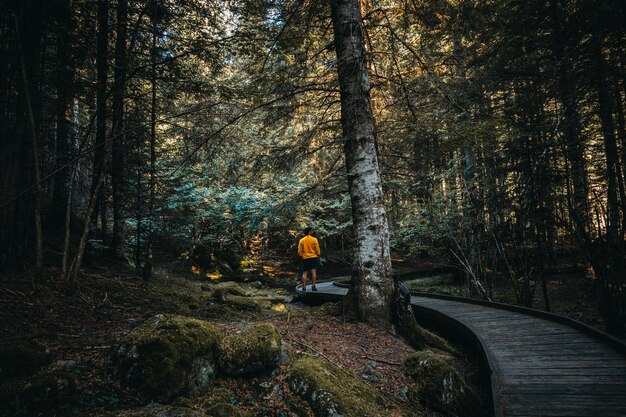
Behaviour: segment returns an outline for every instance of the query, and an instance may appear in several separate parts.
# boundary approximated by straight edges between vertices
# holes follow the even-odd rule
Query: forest
[[[190,417],[199,416],[499,416],[480,353],[421,318],[413,297],[422,292],[507,304],[538,315],[555,313],[619,345],[626,335],[626,2],[613,0],[0,0],[0,404],[0,416],[47,416]],[[298,244],[308,226],[319,242],[317,277],[322,294],[325,280],[347,281],[347,296],[311,305],[311,279],[302,287]],[[449,394],[440,374],[453,378],[457,390]],[[613,370],[626,383],[626,361]],[[626,413],[626,403],[608,412]]]

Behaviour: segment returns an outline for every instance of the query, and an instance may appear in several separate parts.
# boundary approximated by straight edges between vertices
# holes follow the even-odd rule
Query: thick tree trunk
[[[113,223],[112,246],[113,255],[120,260],[123,256],[124,244],[124,221],[123,204],[125,193],[125,187],[124,174],[125,170],[124,155],[125,140],[124,129],[124,107],[125,81],[127,70],[127,36],[128,4],[127,0],[118,0],[117,7],[117,24],[115,54],[115,61],[113,101],[112,160],[111,174],[113,206]]]
[[[382,327],[389,327],[391,323],[391,305],[394,289],[389,248],[389,232],[383,200],[383,194],[378,163],[373,119],[370,101],[370,87],[364,48],[364,37],[358,0],[331,0],[332,17],[337,58],[337,64],[341,96],[341,118],[343,131],[347,173],[352,206],[352,213],[355,237],[354,245],[353,278],[355,286],[358,313],[361,319],[371,324]]]

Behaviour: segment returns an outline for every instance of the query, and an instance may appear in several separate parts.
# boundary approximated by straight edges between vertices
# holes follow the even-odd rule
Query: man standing
[[[320,255],[320,248],[317,239],[312,236],[312,227],[307,227],[304,231],[305,235],[299,242],[298,249],[298,253],[302,260],[302,267],[303,271],[302,278],[302,291],[306,291],[306,285],[308,273],[311,270],[312,284],[312,291],[317,291],[316,284],[316,270],[318,263],[318,258]]]

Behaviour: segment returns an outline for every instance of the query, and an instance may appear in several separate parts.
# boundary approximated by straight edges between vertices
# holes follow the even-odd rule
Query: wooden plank
[[[539,334],[531,331],[523,333],[516,333],[514,337],[510,335],[499,335],[495,334],[489,335],[489,340],[497,343],[506,342],[526,343],[530,341],[533,341],[541,343],[548,343],[552,342],[559,343],[566,343],[578,341],[585,341],[590,342],[589,337],[578,332],[569,332],[565,331],[561,333],[549,333]]]
[[[523,384],[511,384],[501,387],[502,394],[522,394],[526,395],[539,394],[551,394],[574,395],[582,394],[617,395],[626,395],[626,385],[619,383],[611,383],[559,384],[533,383],[527,383]]]
[[[487,346],[495,363],[502,404],[505,416],[581,417],[626,416],[626,357],[598,340],[565,324],[512,311],[449,300],[412,297],[412,301],[426,308],[438,311],[464,324],[479,335]],[[419,307],[416,313],[419,319]]]
[[[564,360],[560,358],[554,358],[549,361],[534,358],[534,357],[509,357],[498,361],[499,368],[503,368],[503,369],[512,367],[517,368],[537,368],[541,369],[560,368],[596,368],[600,369],[605,368],[620,369],[626,372],[626,365],[617,365],[613,362],[605,359],[595,360],[591,360],[584,358],[577,360],[576,359]]]
[[[506,356],[512,353],[514,354],[519,353],[530,355],[536,354],[549,356],[553,354],[580,354],[582,357],[595,355],[599,353],[613,354],[613,351],[609,348],[598,346],[593,349],[588,348],[585,344],[580,344],[564,346],[554,345],[514,345],[494,344],[489,347],[497,357],[501,351]]]
[[[530,342],[521,344],[514,341],[500,341],[498,342],[489,340],[492,351],[505,352],[521,351],[531,353],[533,352],[552,351],[565,353],[569,351],[574,352],[582,352],[591,355],[596,352],[608,352],[613,353],[612,349],[606,347],[600,344],[594,344],[593,341],[583,341],[565,344],[542,342],[544,343],[534,343]]]
[[[584,375],[589,376],[610,375],[619,376],[626,380],[626,370],[623,368],[570,368],[552,368],[548,367],[542,368],[520,368],[511,367],[509,368],[503,367],[498,369],[498,373],[501,375],[564,375]]]
[[[498,374],[500,385],[503,386],[513,384],[535,383],[558,384],[579,384],[583,383],[594,384],[598,383],[602,384],[606,383],[610,384],[619,383],[626,383],[626,379],[611,375],[578,376],[566,375],[514,375]]]

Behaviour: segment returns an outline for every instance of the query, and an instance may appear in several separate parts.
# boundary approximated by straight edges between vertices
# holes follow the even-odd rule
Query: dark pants
[[[311,258],[303,259],[302,262],[302,271],[305,272],[312,270],[317,269],[318,265],[318,259],[316,256],[315,258]]]

